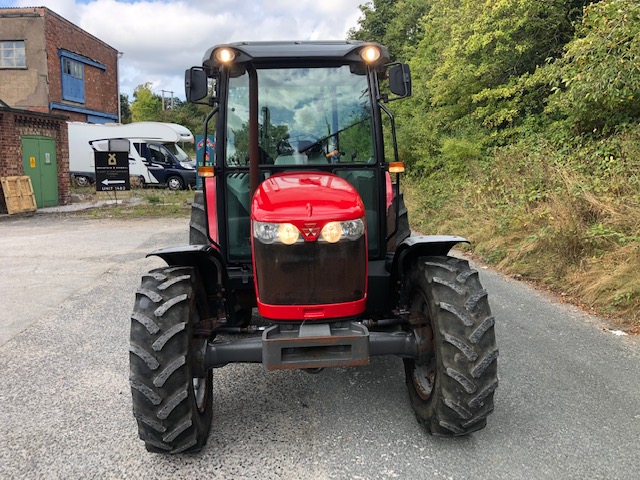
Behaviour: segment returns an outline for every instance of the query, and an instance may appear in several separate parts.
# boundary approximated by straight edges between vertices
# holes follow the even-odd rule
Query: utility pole
[[[171,101],[170,105],[172,111],[174,107],[174,95],[173,97],[174,92],[173,91],[161,90],[162,94],[162,108],[163,112],[166,108],[165,107],[165,92],[171,94]]]

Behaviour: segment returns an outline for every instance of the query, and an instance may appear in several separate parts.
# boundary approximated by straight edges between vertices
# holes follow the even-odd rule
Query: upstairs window
[[[67,58],[63,58],[63,73],[71,76],[77,79],[83,79],[83,68],[82,64],[73,60]]]
[[[62,99],[80,103],[85,103],[84,82],[84,65],[81,63],[70,58],[62,57]]]
[[[85,104],[85,86],[84,82],[85,74],[85,68],[95,68],[105,72],[107,67],[98,61],[89,58],[83,55],[59,48],[58,52],[61,62],[62,98],[64,100]],[[90,91],[89,95],[101,94],[102,92],[94,87],[94,91]]]
[[[25,41],[0,41],[0,68],[26,68]]]

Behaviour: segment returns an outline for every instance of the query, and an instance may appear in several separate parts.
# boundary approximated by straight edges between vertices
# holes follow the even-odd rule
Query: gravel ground
[[[486,429],[464,438],[436,438],[428,436],[414,418],[407,399],[401,359],[375,357],[368,367],[326,370],[316,376],[297,371],[265,373],[260,365],[232,365],[214,371],[214,421],[207,447],[198,455],[163,456],[147,453],[137,435],[128,382],[128,340],[129,316],[142,273],[163,264],[158,258],[143,258],[146,252],[159,247],[186,243],[186,220],[89,221],[68,217],[43,216],[23,221],[0,222],[0,295],[3,304],[0,327],[24,317],[25,326],[8,335],[0,349],[0,478],[57,479],[111,478],[370,479],[470,479],[636,479],[640,470],[640,381],[640,347],[634,339],[617,337],[601,331],[599,320],[569,307],[552,303],[547,296],[485,269],[480,272],[496,318],[501,383],[496,395],[496,409]],[[6,303],[7,295],[25,291],[21,304]],[[49,297],[53,282],[68,288]]]

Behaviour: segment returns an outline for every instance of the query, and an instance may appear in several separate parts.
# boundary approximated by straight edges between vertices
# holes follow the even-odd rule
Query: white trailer
[[[126,139],[130,141],[129,158],[129,168],[131,177],[139,183],[151,185],[165,185],[174,190],[195,186],[195,162],[182,150],[179,143],[194,143],[193,134],[184,126],[172,123],[154,122],[138,122],[127,124],[93,124],[78,122],[68,122],[69,163],[71,176],[78,185],[87,185],[95,180],[94,149],[105,150],[109,139]]]

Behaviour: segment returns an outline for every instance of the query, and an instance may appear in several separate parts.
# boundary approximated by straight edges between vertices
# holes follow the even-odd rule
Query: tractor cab
[[[411,95],[411,78],[408,65],[391,62],[387,50],[379,44],[350,41],[323,42],[248,42],[219,45],[207,51],[202,66],[186,70],[186,100],[211,107],[204,124],[205,138],[215,137],[214,155],[197,168],[204,187],[194,193],[188,246],[165,248],[151,253],[165,260],[168,266],[144,274],[131,317],[130,369],[134,413],[147,450],[164,454],[199,451],[207,441],[212,413],[212,371],[231,363],[259,363],[268,371],[288,369],[316,373],[325,368],[367,366],[374,355],[394,355],[403,359],[410,403],[418,419],[432,435],[464,435],[483,428],[493,408],[493,393],[497,386],[494,322],[478,273],[465,260],[448,255],[451,248],[466,239],[447,235],[412,236],[399,180],[405,166],[398,159],[394,118],[386,104]]]
[[[367,272],[372,262],[379,262],[370,268],[372,274],[383,272],[388,251],[410,234],[403,203],[395,202],[389,163],[385,155],[382,124],[385,116],[393,126],[393,118],[383,105],[390,97],[381,91],[381,82],[391,78],[387,90],[396,98],[407,97],[412,91],[408,66],[401,64],[391,64],[386,49],[377,44],[354,42],[259,42],[222,45],[208,51],[202,68],[191,68],[186,75],[188,100],[213,104],[215,114],[207,130],[215,130],[215,155],[211,163],[200,169],[201,175],[211,175],[204,183],[205,207],[207,211],[207,237],[197,241],[214,245],[230,269],[230,282],[239,299],[252,296],[242,293],[247,275],[251,277],[260,314],[278,320],[275,311],[287,318],[306,318],[301,312],[307,307],[318,318],[347,297],[330,292],[348,289],[361,306],[353,312],[362,313],[367,302]],[[344,221],[361,233],[357,239],[346,235],[337,240],[327,241],[323,232],[346,229]],[[277,232],[286,228],[290,239],[283,242]],[[344,201],[341,191],[351,191],[351,204]],[[235,311],[246,312],[249,306],[237,303]],[[369,306],[384,309],[384,305],[369,301]],[[391,170],[402,170],[401,164],[393,162]],[[281,291],[279,296],[268,295],[275,287]],[[395,140],[389,155],[396,159]],[[384,275],[377,282],[387,289]],[[353,285],[342,284],[353,276]],[[358,244],[358,251],[344,250]],[[353,212],[360,211],[362,217],[355,218]]]

